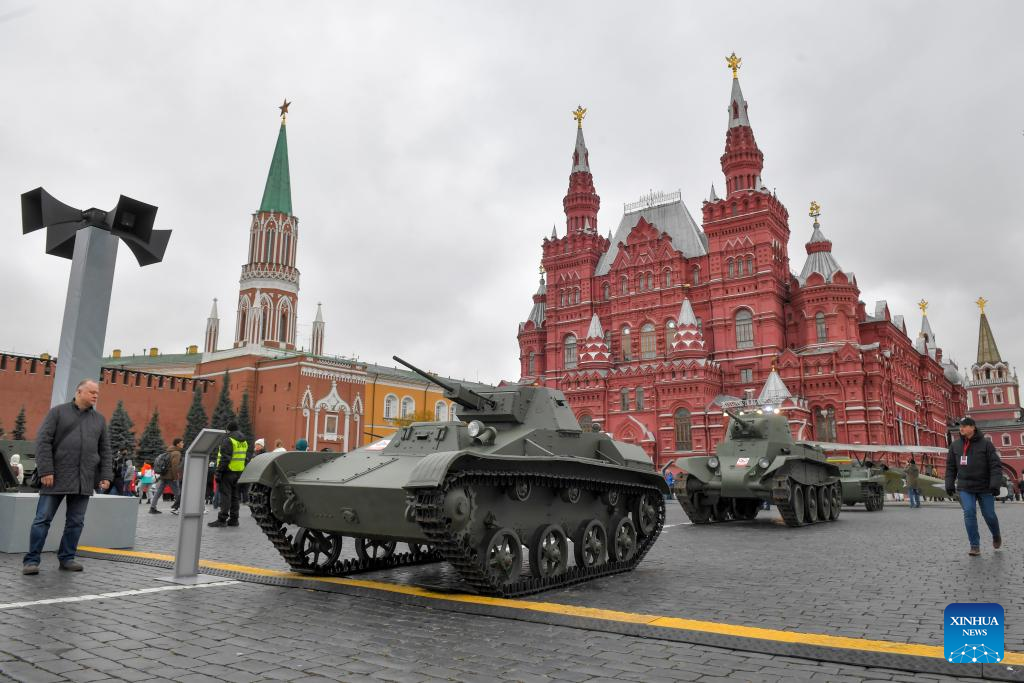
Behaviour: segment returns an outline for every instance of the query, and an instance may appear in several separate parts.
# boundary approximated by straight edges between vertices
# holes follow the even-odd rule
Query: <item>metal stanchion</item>
[[[218,445],[225,434],[224,430],[204,429],[197,436],[184,455],[185,461],[182,483],[179,494],[181,498],[179,506],[180,514],[178,541],[173,576],[161,578],[158,580],[181,584],[191,584],[224,581],[221,577],[202,575],[198,574],[206,485],[209,457],[216,452]]]

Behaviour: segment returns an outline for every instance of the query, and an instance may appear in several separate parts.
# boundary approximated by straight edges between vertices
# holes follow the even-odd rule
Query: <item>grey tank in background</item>
[[[634,569],[651,547],[663,529],[666,484],[642,448],[613,440],[608,434],[582,430],[562,392],[533,385],[512,385],[478,393],[456,383],[448,383],[396,359],[444,389],[446,397],[460,405],[459,421],[415,423],[378,442],[343,455],[308,452],[264,453],[252,460],[239,482],[250,484],[250,509],[265,533],[294,571],[336,575],[447,560],[476,593],[514,597]],[[353,544],[358,558],[340,559],[344,544]]]
[[[812,446],[794,442],[786,416],[772,411],[760,410],[749,413],[727,412],[730,416],[726,439],[717,446],[714,456],[696,456],[678,459],[675,463],[684,472],[675,480],[674,493],[690,520],[696,524],[755,519],[764,500],[776,504],[787,526],[797,527],[816,522],[834,521],[838,518],[843,502],[838,468],[828,461],[824,452]]]

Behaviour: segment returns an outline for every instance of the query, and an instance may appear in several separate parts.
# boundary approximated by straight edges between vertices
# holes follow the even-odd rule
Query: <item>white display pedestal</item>
[[[99,547],[124,549],[133,547],[135,542],[137,516],[139,507],[137,497],[104,495],[92,495],[89,502],[83,531],[79,544]],[[38,499],[37,493],[0,493],[0,553],[24,553],[28,551],[30,529],[35,516]],[[44,551],[56,551],[63,533],[66,514],[66,504],[62,501],[50,527]]]

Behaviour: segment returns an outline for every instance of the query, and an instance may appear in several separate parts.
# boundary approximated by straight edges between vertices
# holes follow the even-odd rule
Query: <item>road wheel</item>
[[[575,559],[577,568],[587,569],[604,563],[607,550],[607,532],[599,520],[593,519],[581,526],[573,538]]]
[[[396,546],[396,542],[392,541],[382,541],[364,538],[354,538],[355,548],[358,558],[362,561],[382,559],[388,559],[393,556]]]
[[[832,521],[837,520],[841,512],[842,506],[842,495],[841,484],[834,484],[831,490],[832,501],[831,510],[831,517]]]
[[[804,489],[801,485],[794,483],[791,486],[791,494],[790,501],[797,526],[804,525],[806,517]]]
[[[302,556],[306,568],[318,573],[326,571],[338,560],[342,547],[342,535],[311,529],[301,528],[296,535],[293,545]]]
[[[633,507],[633,516],[635,525],[637,529],[642,536],[648,536],[655,530],[658,520],[658,509],[652,493],[643,493],[636,498]]]
[[[635,526],[629,517],[623,517],[617,524],[614,531],[611,548],[614,560],[618,562],[624,562],[631,559],[635,553],[637,548],[637,531]]]
[[[821,521],[831,521],[831,510],[832,490],[831,486],[818,486],[816,490],[818,501],[819,516]]]
[[[538,530],[530,547],[530,568],[533,575],[539,578],[545,578],[563,573],[567,569],[569,555],[568,550],[568,538],[560,526],[551,525]]]
[[[521,573],[523,556],[521,542],[514,530],[503,528],[494,533],[484,547],[483,562],[483,568],[493,581],[499,585],[508,585],[516,582]]]
[[[805,517],[808,524],[812,524],[818,521],[818,499],[815,487],[808,485],[804,488],[804,494],[806,509],[806,513]]]

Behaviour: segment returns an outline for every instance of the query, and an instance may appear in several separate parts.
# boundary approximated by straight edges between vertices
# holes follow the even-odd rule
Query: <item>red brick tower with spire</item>
[[[299,272],[296,266],[298,219],[292,212],[286,128],[286,119],[289,104],[286,100],[281,106],[281,125],[260,208],[253,216],[251,222],[248,261],[242,268],[234,347],[253,344],[286,349],[296,349],[296,317],[299,287]]]

